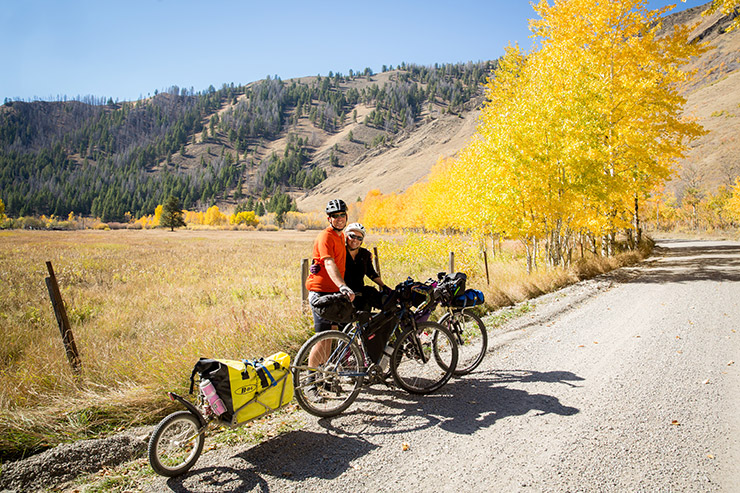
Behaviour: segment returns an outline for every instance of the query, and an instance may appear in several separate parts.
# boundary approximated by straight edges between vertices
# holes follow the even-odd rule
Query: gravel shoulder
[[[224,447],[205,453],[187,475],[175,479],[153,478],[141,486],[146,491],[394,491],[400,489],[422,491],[740,491],[740,370],[740,336],[737,331],[740,314],[740,242],[660,241],[657,255],[635,268],[623,269],[536,299],[530,312],[491,332],[488,355],[477,372],[450,382],[437,395],[418,397],[377,386],[362,394],[344,415],[331,419],[319,419],[301,413],[306,426],[252,446]],[[3,466],[1,487],[15,487],[8,480],[11,464]]]

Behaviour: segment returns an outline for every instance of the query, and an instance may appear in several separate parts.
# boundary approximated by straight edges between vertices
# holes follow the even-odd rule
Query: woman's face
[[[358,231],[353,230],[347,233],[346,232],[346,236],[347,246],[352,250],[359,249],[365,237]]]

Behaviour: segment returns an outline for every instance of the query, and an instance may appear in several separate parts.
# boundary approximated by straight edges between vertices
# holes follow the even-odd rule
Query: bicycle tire
[[[150,465],[157,474],[168,477],[173,477],[181,475],[188,471],[198,459],[204,446],[204,435],[201,431],[200,420],[189,411],[178,411],[167,416],[156,427],[149,441],[148,448],[148,454]]]
[[[458,351],[453,334],[445,327],[436,322],[427,321],[417,323],[415,330],[411,329],[407,330],[398,337],[391,358],[391,374],[395,382],[402,388],[412,394],[428,394],[437,390],[450,380],[457,363]],[[419,347],[418,342],[421,346],[421,350],[423,354],[419,354]],[[444,364],[440,364],[440,359],[444,360]]]
[[[454,310],[451,315],[448,311],[439,321],[439,323],[451,330],[458,345],[458,359],[457,366],[453,373],[456,377],[468,374],[480,365],[487,351],[487,331],[483,322],[476,314],[462,310]]]
[[[299,350],[294,363],[293,374],[296,401],[303,410],[318,417],[330,417],[338,415],[350,406],[361,390],[363,378],[361,374],[365,371],[362,354],[356,343],[345,333],[332,330],[318,333],[308,340]],[[308,359],[312,349],[320,343],[329,344],[330,349],[326,349],[330,358],[315,371],[308,370]]]

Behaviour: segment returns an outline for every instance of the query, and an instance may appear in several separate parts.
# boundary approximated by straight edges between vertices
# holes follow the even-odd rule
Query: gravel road
[[[147,491],[202,492],[271,491],[275,492],[420,491],[446,492],[569,491],[740,491],[740,333],[740,243],[716,241],[661,241],[654,257],[637,267],[624,269],[537,299],[531,311],[492,333],[488,355],[477,372],[454,380],[433,396],[419,397],[377,386],[365,391],[345,414],[329,420],[305,415],[306,426],[253,446],[224,447],[204,454],[187,476],[172,479],[156,478],[144,486]]]
[[[654,257],[637,267],[621,270],[538,299],[532,311],[493,334],[489,353],[477,372],[451,382],[439,394],[420,398],[378,387],[362,394],[345,415],[332,419],[306,418],[308,426],[253,447],[227,448],[205,454],[187,476],[167,481],[159,478],[148,486],[153,491],[399,491],[728,491],[740,491],[740,333],[740,243],[700,241],[662,241]]]

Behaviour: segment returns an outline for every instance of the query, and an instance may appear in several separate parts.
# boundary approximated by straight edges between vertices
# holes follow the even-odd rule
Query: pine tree
[[[169,227],[173,232],[175,227],[182,227],[186,225],[183,212],[180,201],[177,197],[170,195],[162,207],[162,214],[160,220],[160,225],[164,227]]]

